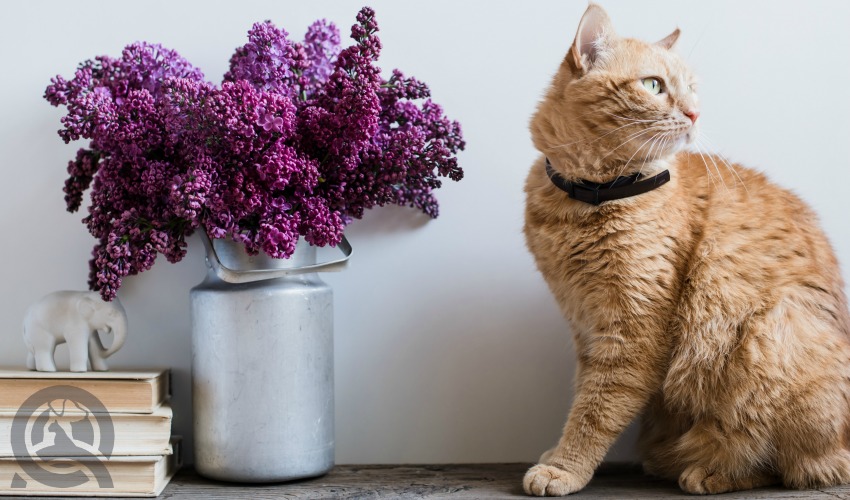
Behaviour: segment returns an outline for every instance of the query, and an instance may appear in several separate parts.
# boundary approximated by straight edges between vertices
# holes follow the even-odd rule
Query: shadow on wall
[[[456,463],[533,461],[557,440],[571,400],[574,356],[568,328],[528,256],[512,245],[482,245],[478,240],[464,241],[455,236],[465,228],[438,224],[421,228],[429,219],[408,208],[388,207],[371,212],[368,219],[351,226],[350,236],[355,246],[356,262],[344,273],[324,278],[334,285],[336,314],[337,460],[341,463],[364,463],[362,450],[369,450],[367,463],[404,463],[414,456],[417,463],[445,462],[447,456]],[[434,252],[419,262],[410,262],[412,250],[424,244]]]
[[[184,458],[186,463],[193,463],[191,370],[191,330],[189,293],[191,288],[202,281],[206,273],[204,248],[198,236],[194,236],[190,238],[186,257],[177,264],[168,263],[161,255],[151,270],[125,280],[119,293],[128,315],[129,333],[126,346],[113,357],[111,366],[130,369],[136,368],[171,367],[173,397],[171,402],[174,412],[172,433],[184,437]]]
[[[418,209],[393,205],[371,209],[362,220],[355,221],[351,224],[357,224],[357,234],[366,238],[382,235],[388,235],[394,233],[404,233],[422,228],[432,219]]]
[[[441,462],[449,455],[455,463],[534,461],[558,440],[572,399],[575,359],[570,330],[528,254],[510,245],[483,245],[450,237],[450,224],[422,227],[430,220],[416,211],[402,207],[386,207],[372,211],[365,220],[355,222],[348,231],[355,247],[356,262],[343,273],[324,277],[334,286],[336,317],[337,462],[364,463],[362,450],[369,450],[367,463],[403,463],[414,455],[418,463]],[[630,460],[636,433],[634,425],[608,454],[608,460]],[[431,257],[417,263],[409,260],[411,249],[440,240]],[[396,308],[401,297],[409,297],[401,311]]]

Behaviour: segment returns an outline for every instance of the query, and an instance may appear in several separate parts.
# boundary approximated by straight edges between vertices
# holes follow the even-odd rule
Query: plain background
[[[467,178],[440,189],[441,217],[431,222],[409,209],[377,209],[346,231],[356,251],[349,270],[325,278],[335,289],[337,463],[530,462],[557,439],[572,397],[574,356],[569,332],[523,244],[523,178],[536,155],[527,132],[528,119],[573,38],[585,1],[467,2],[440,0],[405,2],[374,0],[384,48],[380,63],[386,72],[396,67],[427,82],[449,116],[462,122],[469,147],[459,156]],[[80,221],[84,213],[65,213],[62,190],[66,164],[78,146],[64,144],[55,133],[62,112],[42,100],[43,89],[57,72],[69,78],[79,61],[101,54],[117,56],[124,45],[142,39],[174,48],[218,83],[234,48],[243,44],[251,23],[269,18],[300,38],[309,23],[320,16],[336,22],[346,37],[360,4],[349,1],[49,1],[5,2],[0,17],[0,166],[0,222],[3,299],[0,303],[0,364],[23,364],[25,352],[19,327],[27,305],[52,290],[84,288],[93,240]],[[767,172],[778,184],[791,188],[816,208],[848,275],[850,251],[847,217],[850,206],[850,3],[836,1],[603,1],[620,34],[656,41],[678,26],[684,31],[678,48],[701,76],[703,130],[717,152]],[[113,367],[172,366],[175,374],[175,431],[191,439],[189,289],[204,278],[203,250],[195,236],[186,259],[174,266],[161,259],[152,271],[126,280],[120,294],[132,324],[128,343],[111,361]],[[608,457],[619,460],[634,458],[632,428]]]

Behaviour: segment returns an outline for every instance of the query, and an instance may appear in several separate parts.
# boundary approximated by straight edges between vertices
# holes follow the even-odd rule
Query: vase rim
[[[316,247],[300,237],[291,256],[285,259],[272,257],[262,250],[256,255],[249,255],[243,243],[234,241],[230,236],[220,239],[213,239],[211,242],[222,263],[229,268],[238,271],[248,271],[278,269],[294,269],[316,264],[317,252]]]

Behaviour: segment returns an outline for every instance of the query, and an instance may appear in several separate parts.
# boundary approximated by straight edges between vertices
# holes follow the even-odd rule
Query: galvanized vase
[[[207,278],[191,290],[193,359],[192,363],[195,467],[200,474],[213,479],[241,482],[280,482],[326,474],[334,465],[333,311],[331,288],[319,278],[318,272],[338,270],[345,266],[352,249],[345,239],[339,246],[346,256],[338,261],[322,264],[316,263],[316,248],[300,240],[291,259],[273,259],[264,254],[249,256],[242,245],[229,240],[210,240],[203,235],[207,251]]]

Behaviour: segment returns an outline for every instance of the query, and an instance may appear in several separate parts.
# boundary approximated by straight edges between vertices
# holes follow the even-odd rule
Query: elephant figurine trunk
[[[90,363],[93,371],[104,371],[108,369],[105,359],[119,350],[126,341],[127,331],[127,318],[123,307],[116,297],[112,302],[104,302],[97,292],[58,291],[44,297],[30,306],[25,315],[23,336],[28,350],[27,369],[52,372],[56,370],[54,355],[56,346],[67,341],[70,359],[70,372],[86,372]],[[100,335],[112,332],[114,336],[112,344],[108,349],[103,346]]]

